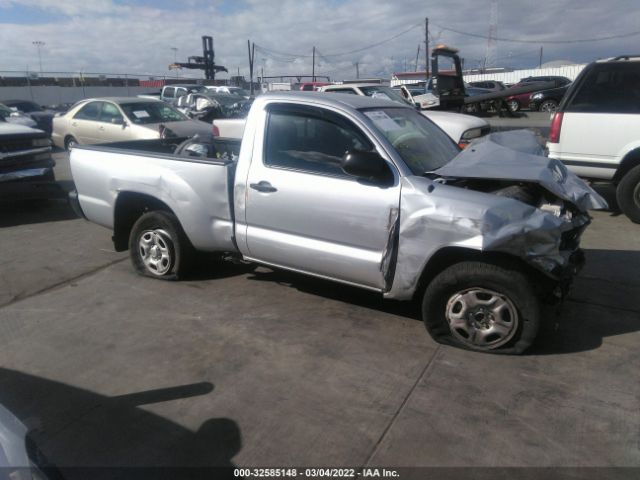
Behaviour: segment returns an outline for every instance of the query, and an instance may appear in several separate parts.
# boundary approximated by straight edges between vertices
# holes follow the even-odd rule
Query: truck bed
[[[174,155],[175,148],[185,139],[172,138],[135,141],[119,142],[110,144],[74,147],[70,156],[72,172],[84,216],[89,220],[114,230],[114,218],[118,212],[118,201],[124,198],[156,199],[163,203],[180,218],[186,234],[197,249],[205,251],[235,251],[233,207],[233,188],[237,155],[240,141],[215,141],[219,155],[228,154],[222,158],[203,158]]]

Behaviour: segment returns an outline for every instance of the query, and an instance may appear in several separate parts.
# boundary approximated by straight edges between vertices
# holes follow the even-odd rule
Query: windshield
[[[172,107],[163,102],[159,102],[119,104],[120,106],[132,123],[137,124],[152,124],[156,123],[180,121],[188,120],[188,118]]]
[[[379,99],[384,99],[393,101],[399,103],[412,105],[409,102],[397,92],[392,89],[392,88],[384,86],[361,86],[360,89],[366,96]]]
[[[437,126],[415,110],[406,108],[377,108],[362,111],[373,123],[377,129],[392,145],[410,169],[414,175],[422,175],[437,169],[443,166],[459,154],[460,150],[454,142]]]
[[[11,106],[15,107],[20,111],[28,113],[33,112],[42,111],[42,108],[37,104],[32,102],[28,102],[26,101],[24,102],[17,102],[11,105]]]
[[[246,96],[246,97],[250,96],[249,92],[241,88],[229,88],[230,94],[232,94],[238,96]]]
[[[9,108],[2,104],[0,104],[0,118],[4,119],[5,118],[9,117],[12,112]]]

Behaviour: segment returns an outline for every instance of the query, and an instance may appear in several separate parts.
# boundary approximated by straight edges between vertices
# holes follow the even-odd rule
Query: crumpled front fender
[[[507,253],[521,258],[536,268],[550,275],[553,270],[567,265],[569,253],[561,251],[562,233],[587,225],[591,219],[586,213],[575,215],[571,221],[513,199],[442,184],[423,177],[403,177],[402,186],[397,262],[392,288],[384,295],[388,298],[408,299],[413,296],[423,270],[429,259],[438,251],[447,247],[460,247],[478,251],[487,251]]]

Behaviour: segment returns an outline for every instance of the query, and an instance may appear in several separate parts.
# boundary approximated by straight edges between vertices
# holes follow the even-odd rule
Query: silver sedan
[[[139,98],[111,98],[107,97],[85,100],[77,103],[66,113],[53,119],[52,141],[58,147],[68,149],[77,144],[94,144],[158,138],[163,134],[171,136],[188,137],[198,134],[211,134],[211,126],[204,122],[190,119],[165,102]]]

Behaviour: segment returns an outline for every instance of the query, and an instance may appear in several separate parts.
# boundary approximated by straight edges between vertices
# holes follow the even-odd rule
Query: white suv
[[[593,62],[584,69],[567,92],[552,119],[548,143],[549,157],[560,160],[578,175],[589,179],[611,181],[617,186],[616,194],[619,207],[633,222],[640,223],[640,56],[622,56],[611,59]]]

